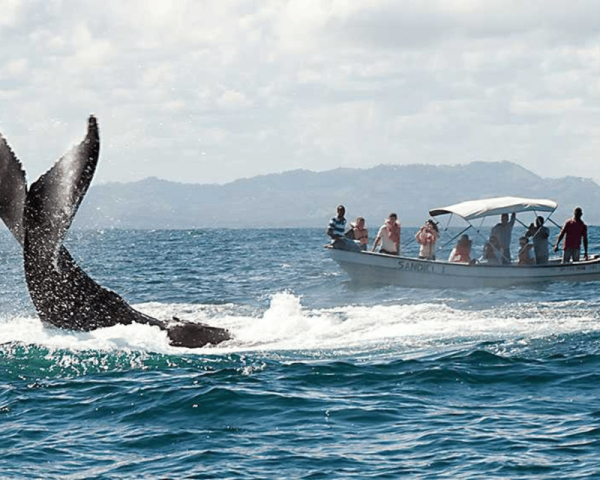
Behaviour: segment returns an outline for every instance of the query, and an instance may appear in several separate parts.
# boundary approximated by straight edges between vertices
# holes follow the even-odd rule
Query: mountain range
[[[298,170],[237,180],[223,185],[186,184],[152,178],[130,183],[109,183],[92,186],[76,218],[75,227],[93,229],[185,229],[208,228],[325,227],[339,204],[345,204],[348,220],[362,215],[371,229],[376,229],[391,211],[396,211],[403,226],[418,226],[428,218],[429,209],[469,200],[499,196],[517,196],[552,199],[560,204],[552,218],[561,225],[570,216],[575,205],[583,207],[585,223],[600,225],[600,213],[595,207],[600,204],[600,186],[591,179],[568,177],[556,179],[543,178],[516,164],[509,162],[474,162],[465,165],[449,166],[417,165],[383,165],[367,169],[341,168],[323,172]]]

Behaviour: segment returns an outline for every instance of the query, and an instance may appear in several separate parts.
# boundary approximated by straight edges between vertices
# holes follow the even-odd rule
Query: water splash
[[[251,351],[290,351],[321,352],[350,351],[355,354],[393,351],[397,354],[410,354],[416,351],[428,352],[482,342],[510,342],[527,343],[534,339],[577,333],[597,332],[600,328],[597,311],[585,302],[574,301],[514,303],[498,308],[471,310],[436,302],[429,303],[367,306],[353,305],[328,308],[305,308],[302,303],[302,297],[286,292],[274,294],[267,309],[232,304],[214,305],[149,303],[137,305],[140,310],[159,319],[177,315],[188,320],[203,322],[231,329],[234,339],[222,345],[196,350],[188,350],[169,346],[165,331],[146,325],[119,325],[90,332],[73,332],[44,327],[37,318],[21,316],[0,319],[0,343],[17,343],[42,346],[52,349],[115,351],[143,351],[174,355],[198,352],[225,353]]]

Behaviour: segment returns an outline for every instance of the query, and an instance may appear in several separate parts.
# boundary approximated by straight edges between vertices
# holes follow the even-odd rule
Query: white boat
[[[520,265],[513,263],[506,265],[491,265],[477,262],[461,263],[396,256],[365,251],[360,252],[335,248],[328,244],[329,254],[348,274],[353,281],[362,283],[411,287],[442,288],[459,288],[501,287],[519,284],[532,284],[555,281],[587,281],[600,280],[600,257],[596,255],[584,261],[564,264],[557,258],[544,265]],[[471,222],[477,219],[482,219],[486,217],[512,213],[531,212],[536,216],[546,212],[548,219],[558,205],[551,200],[529,199],[517,197],[500,197],[490,199],[469,201],[446,207],[433,209],[429,212],[432,217],[443,215],[455,215],[466,221],[469,226],[463,230],[461,234],[472,228],[481,236],[481,227],[474,227]]]

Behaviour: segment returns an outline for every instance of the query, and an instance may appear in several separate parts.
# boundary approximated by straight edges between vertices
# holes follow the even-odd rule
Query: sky
[[[95,183],[137,181],[150,176],[185,183],[226,183],[240,178],[299,169],[323,171],[340,167],[367,168],[381,164],[465,164],[474,161],[512,161],[543,177],[582,176],[600,182],[600,4],[597,0],[184,0],[28,0],[0,0],[0,130],[24,165],[30,182],[52,166],[53,162],[84,137],[87,117],[95,113],[100,124],[101,152]]]

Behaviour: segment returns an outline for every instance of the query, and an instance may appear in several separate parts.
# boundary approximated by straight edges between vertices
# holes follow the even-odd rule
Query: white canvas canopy
[[[536,212],[554,212],[558,205],[556,202],[545,199],[532,199],[517,197],[496,197],[496,198],[468,201],[445,207],[433,209],[428,212],[433,217],[448,214],[455,214],[469,221],[479,218],[496,215],[531,211]]]

